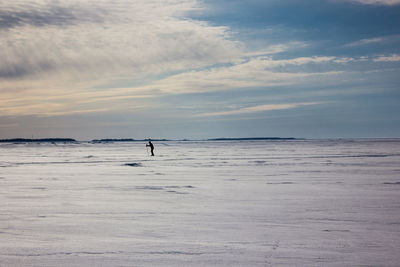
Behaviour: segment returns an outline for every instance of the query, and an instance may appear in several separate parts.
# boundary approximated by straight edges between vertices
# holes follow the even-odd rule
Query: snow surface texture
[[[0,266],[400,266],[400,139],[389,140],[345,140],[185,142],[154,142],[156,157],[148,157],[144,143],[0,144]]]

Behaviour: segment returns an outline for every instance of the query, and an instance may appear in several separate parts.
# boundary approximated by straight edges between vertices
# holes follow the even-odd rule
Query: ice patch
[[[169,193],[180,194],[189,194],[189,192],[181,191],[176,191],[179,189],[193,189],[194,187],[190,185],[186,186],[177,186],[173,185],[171,186],[136,186],[135,189],[138,190],[144,190],[157,191],[161,191]],[[177,190],[174,190],[175,189]]]
[[[186,186],[165,186],[165,188],[196,188],[190,185]]]
[[[263,160],[257,160],[255,161],[249,161],[249,163],[254,163],[258,165],[263,165],[267,162]]]
[[[140,163],[127,163],[123,165],[125,166],[138,167],[142,167],[142,164]]]
[[[164,187],[160,186],[136,186],[135,189],[142,190],[164,190]]]

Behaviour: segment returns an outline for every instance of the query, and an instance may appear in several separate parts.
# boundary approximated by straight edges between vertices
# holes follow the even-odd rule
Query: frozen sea
[[[155,157],[148,156],[144,142],[114,143],[81,143],[0,144],[0,266],[400,266],[400,139],[359,139],[351,140],[234,141],[217,141],[155,142]]]

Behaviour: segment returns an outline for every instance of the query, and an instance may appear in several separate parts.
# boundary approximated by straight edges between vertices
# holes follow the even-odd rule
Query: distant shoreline
[[[0,139],[0,143],[30,143],[49,142],[54,143],[59,142],[78,142],[74,139],[70,138],[52,138],[34,139],[16,138],[12,138],[14,139]]]
[[[256,137],[250,138],[250,137],[248,138],[219,138],[207,139],[207,141],[248,141],[265,140],[301,140],[301,139],[290,137],[291,138],[273,137]]]

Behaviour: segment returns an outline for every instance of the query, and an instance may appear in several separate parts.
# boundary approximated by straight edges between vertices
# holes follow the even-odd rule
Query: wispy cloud
[[[344,45],[344,47],[354,47],[365,46],[373,44],[389,44],[396,43],[400,42],[400,35],[390,35],[388,36],[383,36],[370,38],[358,40],[359,41],[352,42]]]
[[[378,62],[399,62],[400,60],[400,55],[397,54],[393,54],[389,56],[380,56],[374,59],[373,60],[373,61]]]
[[[366,45],[374,43],[379,43],[383,41],[384,39],[381,37],[375,37],[377,38],[372,38],[359,40],[345,45],[347,47],[353,47]]]
[[[395,5],[400,4],[400,0],[343,0],[341,1],[357,2],[362,4],[371,5]]]
[[[316,105],[322,103],[316,102],[310,102],[306,103],[300,103],[278,104],[274,104],[260,105],[232,110],[223,111],[215,112],[203,113],[195,115],[197,117],[201,117],[222,116],[235,115],[253,113],[268,111],[277,110],[292,109],[304,106]]]
[[[295,84],[305,84],[314,82],[319,79],[329,80],[329,77],[334,77],[341,74],[341,71],[301,71],[291,72],[276,68],[288,66],[303,66],[309,64],[321,64],[334,61],[336,57],[304,57],[281,60],[275,60],[269,57],[258,57],[247,60],[243,60],[229,66],[222,66],[191,71],[169,76],[165,78],[144,86],[135,88],[142,91],[158,91],[163,94],[178,94],[235,90],[242,88],[263,88]]]
[[[280,53],[289,51],[294,49],[303,48],[307,46],[307,44],[303,42],[301,42],[295,41],[297,42],[292,42],[284,43],[280,44],[270,45],[263,49],[246,53],[245,56],[252,57],[256,57],[270,55],[272,54],[275,55]]]
[[[300,65],[313,64],[317,64],[331,62],[337,58],[335,57],[319,56],[316,56],[312,57],[299,57],[288,59],[275,60],[271,58],[264,58],[265,63],[266,67],[271,68],[277,67],[280,66],[295,65],[299,66]]]

